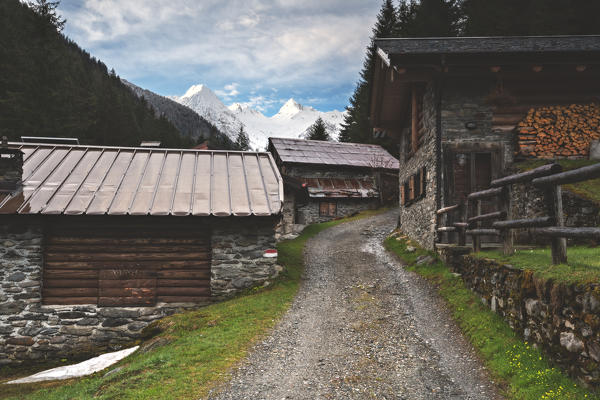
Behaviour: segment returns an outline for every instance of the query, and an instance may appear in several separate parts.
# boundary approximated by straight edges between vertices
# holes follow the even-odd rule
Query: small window
[[[336,202],[332,202],[322,201],[324,202],[320,202],[320,207],[319,212],[320,216],[324,216],[335,217],[337,214],[337,206]]]

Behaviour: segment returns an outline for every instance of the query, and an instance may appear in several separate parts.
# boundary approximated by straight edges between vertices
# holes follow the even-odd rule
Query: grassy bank
[[[563,186],[566,190],[600,205],[600,178]],[[582,167],[599,163],[600,161],[594,160],[558,160],[558,163],[562,166],[564,171],[566,171]],[[535,159],[522,162],[516,165],[520,171],[527,171],[545,164],[548,163],[548,160],[543,160]]]
[[[67,381],[21,385],[4,385],[0,387],[0,399],[38,399],[42,400],[65,399],[196,399],[205,396],[209,390],[227,379],[227,371],[243,358],[252,344],[268,332],[289,307],[298,289],[303,268],[303,249],[307,240],[323,230],[338,224],[376,214],[385,210],[363,212],[354,217],[308,226],[298,238],[278,244],[279,262],[285,269],[281,276],[267,288],[259,288],[230,300],[162,319],[157,325],[162,331],[153,341],[161,340],[163,345],[144,353],[138,351],[128,358],[113,366],[109,370],[121,369],[105,377],[107,370],[84,378]]]
[[[441,295],[446,301],[455,319],[465,335],[475,347],[495,378],[504,383],[507,397],[511,399],[600,399],[594,393],[583,388],[559,370],[552,368],[543,354],[528,343],[522,341],[502,319],[482,304],[478,297],[465,286],[461,278],[453,274],[439,259],[435,254],[421,249],[416,244],[401,236],[393,236],[385,240],[385,247],[407,263],[407,269],[414,271],[432,282],[438,288]],[[432,255],[437,261],[431,265],[415,265],[417,257],[426,254]],[[416,249],[413,253],[406,250],[409,245]]]
[[[541,277],[567,283],[587,283],[600,281],[600,247],[593,247],[573,246],[568,248],[567,252],[568,258],[568,264],[552,265],[552,258],[550,248],[534,249],[517,249],[513,255],[509,256],[503,255],[501,251],[497,250],[484,251],[472,255],[483,258],[492,258],[504,263],[509,264],[521,269],[533,270],[535,274]]]

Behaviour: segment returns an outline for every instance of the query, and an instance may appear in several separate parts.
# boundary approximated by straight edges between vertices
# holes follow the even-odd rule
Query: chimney
[[[12,192],[20,188],[22,183],[23,163],[23,154],[20,150],[9,147],[7,137],[3,136],[0,145],[0,192]]]

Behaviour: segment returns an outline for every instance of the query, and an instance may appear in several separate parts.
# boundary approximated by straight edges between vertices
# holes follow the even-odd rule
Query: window
[[[411,176],[401,185],[400,190],[400,205],[408,205],[425,197],[426,193],[427,179],[426,167],[421,167],[416,173]]]
[[[337,206],[336,202],[332,202],[322,201],[321,203],[320,201],[319,215],[322,216],[335,217],[337,214]]]

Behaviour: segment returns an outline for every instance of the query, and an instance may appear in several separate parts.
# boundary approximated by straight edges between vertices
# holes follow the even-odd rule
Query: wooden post
[[[549,187],[545,192],[545,201],[549,216],[554,217],[556,222],[556,226],[560,227],[564,227],[564,222],[562,202],[562,190],[560,185]],[[552,259],[554,265],[565,263],[567,263],[567,259],[566,238],[558,237],[553,237],[551,242],[552,248]]]
[[[468,211],[468,201],[463,198],[464,199],[461,199],[459,211],[460,217],[460,221],[464,223],[468,222],[467,221]],[[466,228],[460,228],[458,232],[458,245],[461,246],[465,246],[466,244]]]
[[[506,216],[506,220],[511,220],[512,218],[511,190],[511,186],[509,185],[505,187],[504,192],[499,196],[500,204],[500,210],[505,212]],[[501,229],[501,237],[503,244],[503,254],[508,256],[514,254],[514,233],[512,229],[508,228],[509,229]]]
[[[474,235],[472,236],[473,246],[473,251],[477,253],[481,251],[481,239],[478,235]],[[482,211],[481,203],[481,199],[477,199],[476,202],[476,216],[481,215],[481,209]],[[481,225],[481,223],[480,222],[476,222],[476,226],[478,229]]]

